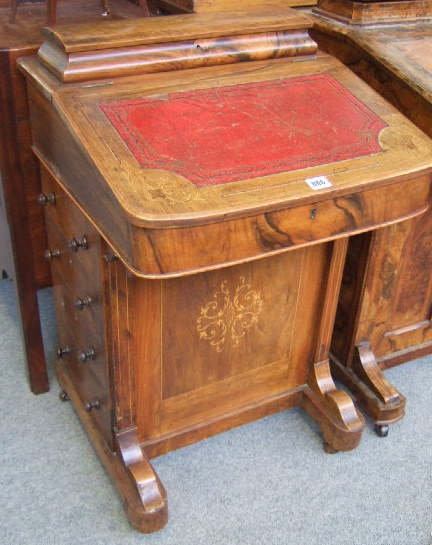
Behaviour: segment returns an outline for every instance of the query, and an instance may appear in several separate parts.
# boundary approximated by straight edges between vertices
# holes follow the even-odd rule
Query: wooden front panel
[[[162,398],[165,400],[262,367],[283,360],[289,355],[304,251],[297,251],[274,260],[264,260],[239,267],[224,269],[209,275],[199,275],[168,281],[163,284],[162,305],[162,329],[164,352],[162,358]],[[275,267],[284,271],[283,275],[274,274]],[[193,354],[185,356],[193,346]],[[285,316],[283,322],[278,318]]]
[[[331,248],[330,243],[300,249],[266,259],[182,278],[159,281],[131,278],[128,283],[128,319],[122,318],[123,329],[127,327],[130,355],[135,366],[135,384],[138,432],[142,442],[178,433],[243,410],[263,401],[302,387],[306,382],[309,366],[314,354]],[[138,306],[142,316],[137,315]]]

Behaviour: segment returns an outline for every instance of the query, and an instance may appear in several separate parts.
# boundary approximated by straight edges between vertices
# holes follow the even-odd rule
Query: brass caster
[[[60,401],[64,402],[69,401],[69,397],[66,391],[65,390],[61,390],[59,393],[59,397]]]
[[[387,437],[389,432],[389,426],[387,425],[380,425],[376,424],[374,427],[374,430],[376,434],[380,437]]]

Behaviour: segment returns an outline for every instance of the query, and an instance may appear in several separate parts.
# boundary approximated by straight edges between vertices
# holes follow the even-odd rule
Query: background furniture
[[[368,257],[369,247],[366,235],[351,240],[337,320],[337,325],[332,347],[334,373],[345,382],[377,424],[377,431],[385,435],[395,414],[403,412],[404,398],[384,377],[380,370],[432,352],[432,274],[432,211],[421,217],[377,234],[377,251]],[[366,2],[359,16],[360,3],[322,0],[313,11],[314,21],[313,35],[322,49],[337,57],[432,137],[432,22],[432,2]],[[362,270],[366,271],[366,281],[362,280]],[[409,153],[410,145],[407,141],[405,153]],[[353,344],[359,347],[355,352],[350,348]]]

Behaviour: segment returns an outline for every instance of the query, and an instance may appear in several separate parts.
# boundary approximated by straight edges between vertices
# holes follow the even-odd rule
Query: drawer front
[[[46,216],[50,218],[58,227],[63,233],[66,238],[83,234],[89,228],[90,223],[64,191],[45,169],[42,165],[41,169],[42,193],[46,200],[44,207]]]
[[[101,240],[97,232],[62,190],[45,174],[43,183],[44,195],[55,194],[55,203],[48,201],[45,210],[48,239],[48,246],[59,332],[60,347],[63,351],[61,359],[72,379],[84,405],[93,404],[91,415],[107,442],[111,444],[111,405],[108,372],[108,361],[105,337],[104,302],[104,289]],[[85,235],[88,243],[86,247],[71,248],[68,242],[74,235]]]
[[[80,338],[81,332],[75,326],[74,320],[68,312],[69,306],[69,295],[65,286],[54,282],[54,292],[57,314],[59,333],[59,347],[66,352],[61,357],[62,364],[66,367],[82,400],[83,405],[97,401],[100,407],[91,409],[91,414],[106,441],[111,445],[111,408],[110,391],[107,386],[108,382],[106,360],[104,352],[104,346],[94,339],[92,344]],[[94,349],[95,359],[88,357],[84,363],[81,354],[85,348],[87,351],[90,347]]]
[[[83,322],[87,318],[91,318],[98,327],[103,327],[103,282],[101,252],[101,248],[99,240],[87,250],[79,255],[72,252],[67,248],[67,242],[63,235],[49,219],[47,219],[47,227],[49,235],[49,251],[56,256],[51,258],[51,265],[54,285],[63,284],[67,286],[70,294],[71,302],[70,312],[74,314],[77,321]],[[85,327],[89,326],[86,322]]]

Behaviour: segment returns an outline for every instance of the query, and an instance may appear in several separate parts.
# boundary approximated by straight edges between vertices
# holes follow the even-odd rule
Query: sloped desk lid
[[[44,89],[66,129],[102,177],[85,183],[108,185],[131,222],[144,226],[169,226],[213,221],[272,208],[288,207],[327,198],[326,193],[360,191],[362,184],[381,183],[431,167],[432,160],[429,140],[337,61],[323,54],[319,60],[301,63],[273,62],[254,67],[242,65],[218,67],[113,80],[103,85],[61,85],[32,60],[23,60],[22,65]],[[319,192],[312,190],[304,180],[323,175],[331,179],[332,187]],[[44,155],[50,152],[40,149]]]
[[[35,59],[22,59],[20,65],[29,81],[35,151],[132,270],[143,276],[171,276],[213,268],[368,229],[423,211],[427,205],[428,175],[432,168],[432,141],[341,64],[324,53],[313,59],[274,59],[85,82],[63,84]],[[424,177],[416,193],[403,192],[401,185],[393,196],[392,184]],[[308,220],[312,208],[321,210],[315,223]],[[379,198],[372,191],[384,187]]]

